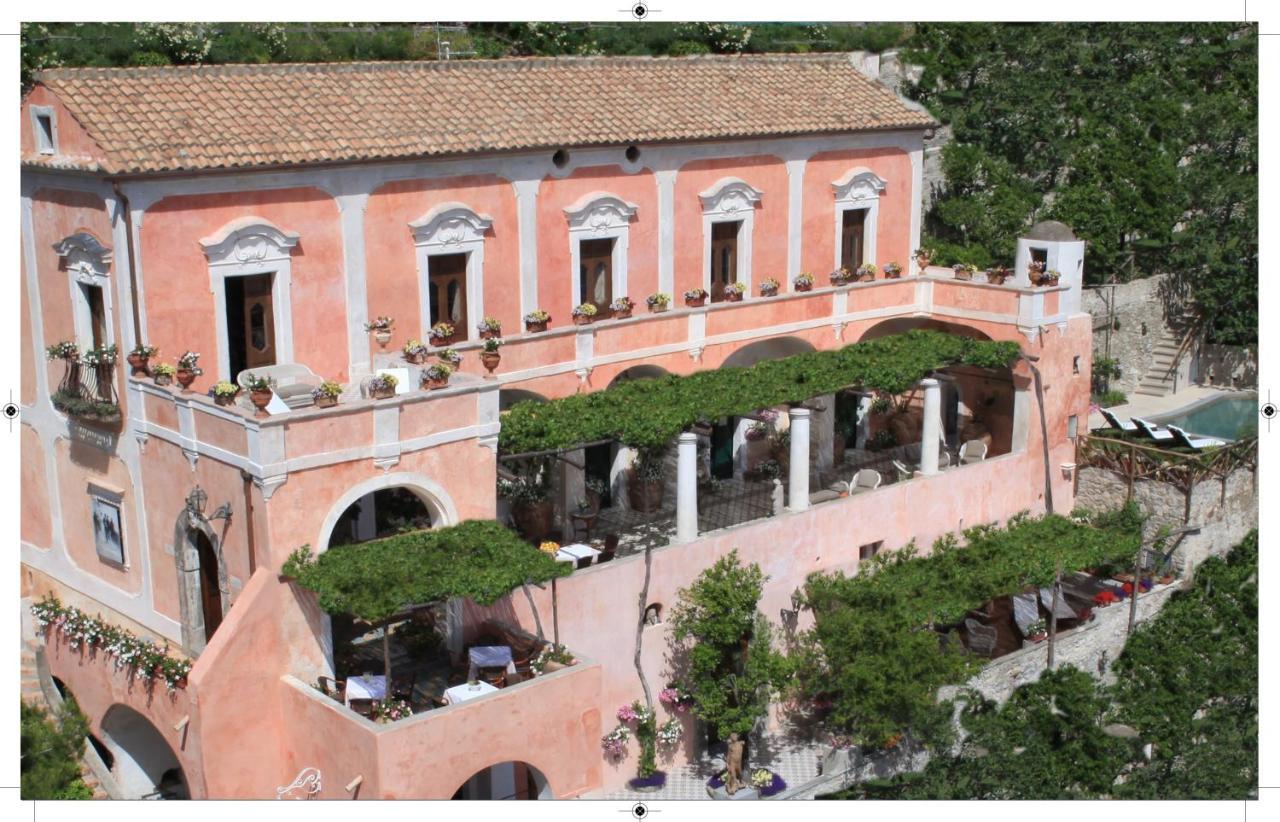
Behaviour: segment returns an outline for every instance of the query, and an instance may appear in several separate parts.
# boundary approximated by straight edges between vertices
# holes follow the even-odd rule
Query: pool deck
[[[1110,409],[1122,420],[1135,416],[1145,418],[1167,414],[1206,399],[1218,396],[1238,396],[1248,392],[1223,388],[1192,385],[1186,387],[1174,394],[1162,397],[1137,394],[1131,395],[1127,403]],[[1107,423],[1099,412],[1095,411],[1089,415],[1089,430],[1107,427]]]

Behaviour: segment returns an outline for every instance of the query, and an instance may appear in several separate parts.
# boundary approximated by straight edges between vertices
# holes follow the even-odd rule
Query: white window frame
[[[127,535],[125,531],[125,521],[124,492],[118,489],[107,487],[94,482],[89,482],[87,492],[90,498],[90,534],[94,533],[92,521],[94,502],[99,501],[116,509],[119,514],[121,557],[119,560],[105,556],[97,550],[96,533],[94,537],[95,553],[101,562],[117,568],[130,569]]]
[[[226,294],[226,278],[273,273],[272,291],[274,328],[277,364],[294,363],[291,297],[291,254],[299,239],[299,234],[282,230],[264,218],[246,217],[231,222],[214,234],[199,241],[208,260],[211,290],[214,296],[217,331],[219,380],[234,381],[238,375],[230,373]]]
[[[737,268],[734,281],[744,283],[747,287],[744,299],[751,299],[753,294],[752,269],[752,254],[755,210],[762,197],[762,192],[738,178],[728,177],[718,181],[712,186],[699,194],[703,213],[703,290],[711,291],[711,253],[713,225],[717,223],[741,222],[737,246]]]
[[[113,252],[94,236],[85,232],[79,232],[63,239],[52,246],[62,261],[61,265],[67,271],[73,312],[73,325],[77,344],[82,352],[92,348],[93,338],[91,308],[81,285],[98,286],[102,291],[106,340],[105,345],[115,344],[112,291],[108,274]]]
[[[34,131],[35,143],[38,153],[44,155],[54,155],[58,153],[59,134],[56,113],[52,106],[30,106],[31,122]],[[42,117],[49,117],[51,142],[46,141],[44,133],[38,120]]]
[[[613,299],[627,295],[629,239],[630,226],[637,212],[637,206],[605,192],[598,191],[586,195],[571,207],[564,209],[568,224],[569,235],[572,308],[582,304],[580,268],[581,264],[580,243],[584,240],[613,239],[611,295]]]
[[[841,267],[841,243],[845,211],[865,210],[863,237],[864,263],[868,262],[879,265],[876,241],[880,198],[886,186],[885,181],[866,167],[854,167],[832,183],[835,200],[834,217],[833,272]]]
[[[419,280],[419,304],[421,333],[424,339],[428,336],[431,315],[430,261],[431,256],[466,253],[466,285],[468,338],[484,317],[483,292],[484,240],[493,223],[489,216],[477,213],[462,203],[450,202],[434,207],[421,218],[408,224],[415,246]]]

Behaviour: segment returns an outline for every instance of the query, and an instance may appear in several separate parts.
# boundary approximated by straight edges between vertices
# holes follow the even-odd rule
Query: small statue
[[[726,770],[724,782],[726,793],[731,796],[744,786],[742,778],[744,745],[736,732],[730,734],[726,756]]]

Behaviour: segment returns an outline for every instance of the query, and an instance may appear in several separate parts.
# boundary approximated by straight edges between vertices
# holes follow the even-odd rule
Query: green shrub
[[[46,799],[62,800],[91,798],[91,791],[81,779],[80,760],[84,753],[85,740],[88,732],[88,723],[73,699],[68,697],[56,714],[52,716],[43,709],[23,702],[21,706],[21,798],[25,800]]]

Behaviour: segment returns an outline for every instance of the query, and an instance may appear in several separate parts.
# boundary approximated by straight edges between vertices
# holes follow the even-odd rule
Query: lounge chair
[[[984,460],[987,453],[987,447],[986,443],[980,440],[968,440],[961,446],[959,457],[959,461],[961,465],[965,465]]]
[[[913,475],[913,470],[899,460],[893,460],[892,464],[897,473],[897,481],[905,481],[911,479]]]
[[[875,489],[879,487],[882,481],[882,477],[878,471],[864,468],[855,473],[848,485],[848,490],[850,495],[867,492]]]
[[[291,408],[296,408],[314,405],[312,390],[321,384],[322,379],[306,366],[298,363],[283,363],[243,370],[237,376],[237,383],[247,392],[249,376],[270,378],[274,381],[274,393]]]
[[[1196,450],[1208,447],[1215,447],[1225,445],[1225,441],[1217,438],[1209,437],[1193,437],[1189,435],[1182,428],[1172,425],[1168,425],[1167,430],[1172,433],[1174,440],[1178,445]]]
[[[1117,417],[1114,413],[1107,409],[1100,409],[1101,414],[1111,427],[1129,433],[1139,433],[1138,426],[1131,421],[1123,421]]]
[[[1175,436],[1169,431],[1160,429],[1159,427],[1141,418],[1133,417],[1132,420],[1137,427],[1140,433],[1153,440],[1159,442],[1172,442]]]

